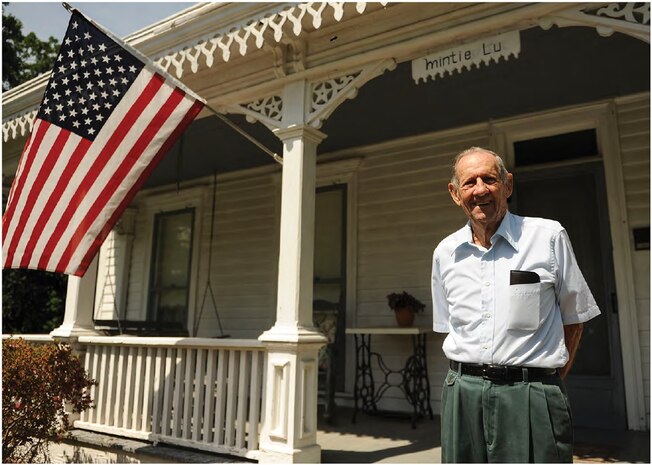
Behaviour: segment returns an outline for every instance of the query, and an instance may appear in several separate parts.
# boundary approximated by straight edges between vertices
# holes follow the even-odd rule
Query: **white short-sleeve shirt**
[[[566,231],[558,222],[539,218],[520,217],[507,212],[498,229],[491,239],[492,246],[488,250],[473,243],[470,223],[443,240],[434,251],[432,272],[433,330],[448,334],[443,344],[444,353],[449,359],[464,362],[552,368],[563,367],[569,359],[564,340],[563,325],[585,322],[601,313],[579,268]],[[511,271],[515,271],[512,282],[527,281],[520,284],[510,284]]]

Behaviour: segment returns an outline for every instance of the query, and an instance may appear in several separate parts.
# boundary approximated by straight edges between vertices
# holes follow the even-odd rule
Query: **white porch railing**
[[[258,445],[264,382],[264,345],[257,340],[136,337],[103,337],[90,336],[79,338],[80,348],[85,351],[84,364],[89,375],[98,382],[91,392],[95,407],[83,413],[74,427],[115,435],[165,443],[256,459],[258,455]]]

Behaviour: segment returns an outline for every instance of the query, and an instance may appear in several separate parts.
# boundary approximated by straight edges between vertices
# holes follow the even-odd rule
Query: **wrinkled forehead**
[[[466,155],[459,160],[456,167],[456,173],[459,180],[488,176],[499,177],[499,171],[496,158],[493,154],[482,151],[476,151]]]

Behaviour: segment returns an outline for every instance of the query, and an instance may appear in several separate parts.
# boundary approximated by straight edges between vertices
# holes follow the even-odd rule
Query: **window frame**
[[[148,321],[149,296],[149,280],[153,259],[153,244],[149,243],[154,236],[154,219],[156,214],[191,208],[195,209],[193,228],[190,281],[189,288],[188,311],[186,317],[185,328],[190,329],[196,313],[198,277],[201,258],[199,253],[202,246],[200,239],[203,225],[202,221],[207,194],[204,186],[194,186],[183,189],[171,191],[156,191],[144,192],[138,202],[142,208],[142,217],[145,224],[141,234],[137,233],[137,240],[147,242],[148,244],[141,249],[144,254],[141,272],[130,279],[130,285],[135,284],[142,288],[138,298],[137,310],[133,309],[129,316],[130,319]],[[134,256],[133,260],[139,259]]]
[[[194,207],[186,207],[180,209],[157,212],[153,215],[152,222],[151,247],[149,266],[149,277],[147,287],[147,304],[145,316],[146,321],[157,323],[159,322],[159,312],[157,308],[154,308],[155,296],[154,283],[156,274],[155,267],[158,263],[158,242],[159,236],[160,220],[166,217],[170,217],[176,215],[184,215],[190,213],[190,220],[191,232],[189,253],[187,269],[187,282],[185,287],[186,293],[185,305],[186,311],[186,321],[182,322],[184,331],[188,329],[188,317],[190,313],[190,298],[192,283],[192,273],[194,257],[195,244],[196,210]]]

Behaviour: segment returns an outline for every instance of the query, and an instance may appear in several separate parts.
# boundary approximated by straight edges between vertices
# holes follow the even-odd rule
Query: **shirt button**
[[[491,317],[491,314],[487,312],[483,314],[483,317],[488,319],[489,318]]]
[[[488,346],[487,345],[483,345],[482,348],[482,349],[486,349],[484,350],[488,349]]]
[[[485,284],[483,285],[486,287],[488,287],[492,284],[488,281],[487,281],[483,283]]]

